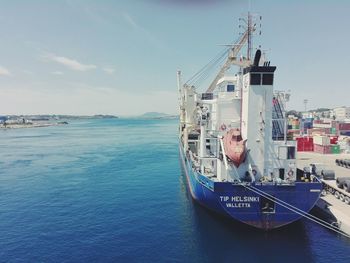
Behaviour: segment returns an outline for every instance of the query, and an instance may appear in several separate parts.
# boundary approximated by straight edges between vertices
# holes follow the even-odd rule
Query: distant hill
[[[147,112],[141,115],[140,116],[140,117],[147,118],[156,118],[168,116],[168,114],[157,112]]]
[[[147,112],[143,114],[137,117],[140,117],[138,118],[151,119],[158,119],[175,118],[179,116],[175,115],[172,115],[164,113],[156,112]]]

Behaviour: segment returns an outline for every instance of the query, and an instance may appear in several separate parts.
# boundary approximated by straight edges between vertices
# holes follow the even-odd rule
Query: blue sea
[[[343,237],[309,221],[302,220],[272,232],[259,231],[213,213],[193,202],[190,196],[179,158],[177,132],[177,120],[98,119],[72,121],[68,125],[40,128],[0,130],[0,262],[248,262],[294,262],[350,262],[350,241]]]

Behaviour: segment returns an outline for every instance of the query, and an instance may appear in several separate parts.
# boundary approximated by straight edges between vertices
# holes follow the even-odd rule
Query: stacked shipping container
[[[330,145],[322,145],[314,144],[314,152],[316,152],[322,154],[331,154],[332,152],[332,146]]]
[[[338,137],[336,136],[324,135],[318,135],[313,137],[314,141],[314,152],[317,152],[323,154],[340,153],[340,149],[338,145],[336,145],[338,140]]]
[[[312,137],[298,137],[296,138],[297,144],[297,151],[312,151],[314,150],[314,146],[313,139]]]
[[[327,121],[321,120],[315,120],[312,118],[307,118],[299,121],[295,118],[290,118],[288,124],[289,133],[293,134],[297,142],[297,151],[312,151],[317,152],[323,154],[335,154],[340,153],[343,148],[338,145],[338,139],[339,135],[345,135],[350,136],[350,123],[340,123],[336,121],[328,119]],[[305,136],[299,136],[300,132]],[[299,133],[299,128],[301,129]]]
[[[338,123],[337,126],[337,130],[338,130],[340,135],[349,136],[350,136],[350,123]]]

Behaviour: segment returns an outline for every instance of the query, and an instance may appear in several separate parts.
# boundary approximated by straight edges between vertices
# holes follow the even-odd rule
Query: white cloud
[[[12,75],[10,71],[4,67],[0,66],[0,76],[11,76]]]
[[[114,74],[115,73],[115,69],[111,67],[104,67],[103,70],[105,72],[108,74]]]
[[[64,66],[72,70],[81,71],[86,71],[90,70],[98,68],[96,67],[98,66],[91,64],[84,64],[76,60],[61,56],[58,56],[54,54],[48,53],[50,54],[45,55],[44,58],[48,59]]]
[[[140,27],[132,17],[127,13],[123,13],[123,16],[126,22],[134,28],[136,29],[140,29]]]
[[[23,73],[27,75],[31,75],[29,76],[34,75],[34,72],[30,70],[25,69],[21,71],[23,72]]]
[[[58,75],[63,75],[64,73],[60,71],[54,71],[50,73],[53,73],[51,74]]]

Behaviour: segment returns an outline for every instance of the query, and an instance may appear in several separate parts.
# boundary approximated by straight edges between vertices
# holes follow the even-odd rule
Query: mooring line
[[[350,235],[347,234],[335,228],[334,227],[334,226],[327,222],[314,216],[291,205],[285,202],[284,201],[272,196],[265,192],[259,189],[255,188],[251,186],[248,186],[244,184],[239,184],[241,185],[249,190],[258,194],[273,202],[274,202],[283,207],[310,220],[333,231],[344,236],[350,239]],[[301,212],[297,211],[300,210]]]

